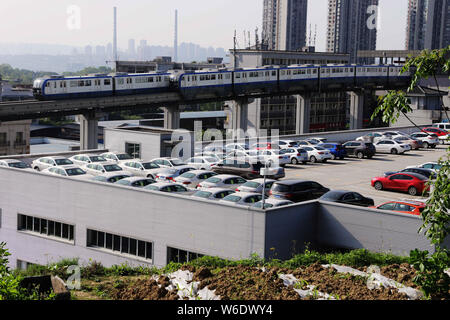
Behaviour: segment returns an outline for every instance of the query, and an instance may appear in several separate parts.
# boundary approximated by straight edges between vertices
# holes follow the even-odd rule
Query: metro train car
[[[278,73],[279,69],[271,66],[265,66],[267,67],[253,68],[243,68],[235,69],[232,74],[233,78],[233,89],[235,95],[243,95],[250,90],[256,93],[273,93],[277,91],[277,84],[279,80]]]
[[[185,99],[198,98],[213,98],[217,96],[232,96],[233,91],[232,90],[233,83],[231,71],[224,69],[218,69],[214,70],[208,69],[188,72],[173,72],[171,78],[172,86],[179,90],[182,95]]]
[[[152,73],[136,74],[118,73],[113,75],[114,87],[114,94],[117,95],[150,94],[152,93],[165,92],[169,87],[171,73],[162,73],[154,72]]]

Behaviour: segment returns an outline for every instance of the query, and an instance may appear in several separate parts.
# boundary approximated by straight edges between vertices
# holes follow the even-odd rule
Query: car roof
[[[287,200],[283,200],[272,198],[267,198],[266,200],[265,198],[265,203],[273,204],[275,205],[281,203],[287,203],[294,204],[294,202]],[[258,203],[262,203],[262,200],[258,202]]]
[[[248,192],[236,192],[232,194],[229,195],[244,197],[255,196],[255,195],[260,196],[262,195],[260,193]]]
[[[4,161],[6,163],[14,163],[23,162],[23,161],[16,159],[1,159],[0,161]]]
[[[411,172],[398,172],[393,174],[390,176],[398,174],[404,174],[412,176],[417,178],[421,180],[428,180],[428,178],[426,176],[419,174]]]
[[[117,176],[122,176],[124,175],[130,177],[132,176],[128,173],[124,172],[107,172],[105,173],[104,173],[100,175],[98,175],[104,177],[109,178]]]
[[[62,156],[45,156],[47,157],[42,157],[37,159],[37,160],[42,159],[51,159],[56,160],[63,159],[67,159],[66,157]]]
[[[183,186],[180,184],[168,182],[158,182],[151,185],[153,186],[160,187],[160,188],[168,186],[178,185],[179,186]]]
[[[298,180],[290,179],[288,180],[276,181],[275,184],[290,185],[288,186],[294,185],[300,183],[311,182],[313,181],[307,180]]]
[[[207,170],[192,170],[185,173],[189,173],[200,174],[210,173],[214,173],[213,171]]]
[[[139,181],[144,180],[152,180],[154,179],[144,177],[132,176],[131,177],[125,178],[123,180],[131,182]]]
[[[424,207],[427,205],[424,203],[419,201],[407,200],[391,200],[393,201],[389,201],[382,204],[380,206],[385,204],[392,203],[396,203],[410,205],[414,205],[420,207]]]
[[[247,180],[247,182],[256,182],[261,184],[264,183],[264,178],[256,178],[258,179]],[[266,183],[269,182],[275,182],[278,180],[271,179],[267,179],[266,177],[265,181],[266,179]]]
[[[70,169],[75,169],[77,168],[82,169],[77,165],[63,165],[59,166],[52,167],[50,168],[55,168]]]
[[[231,178],[241,178],[241,177],[236,175],[232,175],[223,174],[221,175],[217,175],[212,177],[215,178],[224,179]]]
[[[349,193],[357,193],[357,192],[346,190],[329,190],[331,191],[327,192],[327,194],[336,194],[343,195]]]

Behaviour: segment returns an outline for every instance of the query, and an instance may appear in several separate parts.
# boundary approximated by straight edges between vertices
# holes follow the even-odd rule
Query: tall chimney
[[[174,62],[177,62],[178,60],[178,12],[179,11],[175,10],[175,22],[174,39]]]
[[[113,44],[113,59],[115,63],[116,63],[118,59],[117,44],[117,7],[114,7],[114,27]]]

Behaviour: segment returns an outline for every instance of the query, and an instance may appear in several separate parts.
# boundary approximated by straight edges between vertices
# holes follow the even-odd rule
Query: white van
[[[434,125],[432,126],[437,128],[446,130],[450,132],[450,123],[437,123],[433,124]]]

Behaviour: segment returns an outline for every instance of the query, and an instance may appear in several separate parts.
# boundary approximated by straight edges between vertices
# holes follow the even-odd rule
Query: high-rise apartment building
[[[327,52],[346,53],[350,54],[350,59],[352,63],[356,62],[358,50],[376,50],[377,26],[378,0],[328,0],[328,8]]]
[[[409,0],[408,7],[407,33],[406,38],[406,50],[439,49],[450,45],[450,0]]]
[[[135,40],[133,39],[129,39],[128,42],[128,54],[133,57],[137,56],[136,55],[136,47]]]
[[[306,45],[307,12],[308,0],[264,0],[263,21],[263,40],[268,46],[269,50],[284,50],[293,51],[301,49]]]

